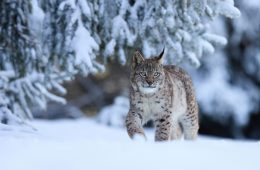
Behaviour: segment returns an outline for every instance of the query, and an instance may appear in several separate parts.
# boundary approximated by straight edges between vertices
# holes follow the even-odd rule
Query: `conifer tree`
[[[87,75],[104,69],[104,66],[97,62],[96,55],[105,61],[108,57],[115,56],[122,64],[126,63],[129,49],[140,48],[146,56],[151,56],[156,54],[164,47],[169,51],[166,56],[166,63],[177,63],[187,60],[197,68],[200,64],[200,58],[205,54],[213,53],[215,45],[223,45],[227,42],[225,38],[211,33],[206,29],[211,20],[220,15],[232,18],[240,15],[239,10],[234,7],[233,0],[168,0],[157,1],[137,0],[34,0],[29,1],[9,0],[2,0],[0,4],[0,118],[2,123],[8,123],[12,120],[32,119],[31,106],[46,108],[48,101],[54,101],[65,103],[64,99],[59,96],[67,92],[60,84],[66,80],[70,80],[77,74]]]

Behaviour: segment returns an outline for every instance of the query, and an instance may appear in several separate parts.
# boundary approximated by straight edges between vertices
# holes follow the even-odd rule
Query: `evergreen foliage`
[[[231,18],[240,16],[239,10],[234,7],[233,0],[192,0],[165,0],[159,1],[135,0],[37,0],[26,1],[12,0],[2,0],[0,4],[0,117],[2,121],[11,119],[11,117],[16,116],[22,119],[32,118],[30,107],[35,105],[45,109],[48,101],[54,101],[65,103],[64,99],[58,96],[67,92],[60,84],[66,80],[70,80],[77,74],[87,75],[104,69],[104,66],[97,62],[96,55],[105,61],[108,57],[115,56],[123,65],[127,61],[127,49],[140,48],[146,56],[156,55],[164,46],[169,52],[166,56],[166,63],[178,63],[187,60],[197,68],[200,64],[200,58],[206,54],[213,54],[215,45],[225,45],[227,41],[224,37],[210,33],[207,28],[211,20],[220,14]]]

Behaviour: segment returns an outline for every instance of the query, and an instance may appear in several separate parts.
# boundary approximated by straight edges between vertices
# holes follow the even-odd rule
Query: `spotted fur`
[[[130,79],[131,84],[130,91],[130,109],[126,119],[126,126],[128,134],[132,139],[135,134],[143,135],[146,139],[142,126],[149,120],[153,120],[156,128],[155,135],[155,141],[165,141],[177,139],[184,135],[184,139],[191,140],[196,139],[199,127],[198,114],[198,105],[195,97],[195,93],[190,76],[182,69],[176,66],[169,65],[163,66],[162,63],[163,51],[159,56],[148,59],[144,59],[140,52],[136,51],[133,57],[131,74]]]

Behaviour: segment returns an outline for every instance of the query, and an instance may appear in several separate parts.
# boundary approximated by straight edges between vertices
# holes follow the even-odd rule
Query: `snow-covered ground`
[[[130,170],[145,169],[150,170],[154,169],[159,170],[173,169],[178,170],[182,169],[193,170],[221,170],[225,169],[232,170],[260,170],[260,162],[259,158],[260,152],[260,142],[244,141],[236,141],[216,138],[200,137],[196,142],[178,141],[163,143],[157,143],[153,142],[153,131],[146,130],[148,138],[148,142],[135,141],[131,141],[127,135],[125,129],[108,127],[88,119],[80,119],[76,120],[42,121],[37,120],[32,123],[38,130],[34,132],[22,130],[18,128],[11,128],[3,126],[0,127],[0,169],[3,170],[118,170]]]

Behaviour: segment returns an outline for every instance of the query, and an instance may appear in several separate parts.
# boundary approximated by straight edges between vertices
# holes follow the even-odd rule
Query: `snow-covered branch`
[[[32,118],[30,110],[31,105],[36,105],[46,109],[47,101],[54,101],[65,103],[64,99],[50,91],[55,90],[59,94],[65,94],[66,90],[61,86],[62,82],[72,79],[76,74],[87,75],[104,69],[103,65],[97,62],[97,56],[105,61],[109,57],[115,57],[124,65],[129,56],[128,49],[141,48],[146,57],[157,54],[164,46],[167,50],[166,63],[178,63],[186,60],[198,68],[202,56],[206,54],[212,54],[215,50],[216,45],[225,45],[228,41],[223,37],[209,32],[207,28],[211,20],[220,15],[232,18],[238,17],[240,13],[234,5],[233,0],[213,0],[209,1],[203,0],[169,0],[156,1],[140,0],[136,1],[120,0],[37,0],[29,1],[7,0],[0,4],[0,90],[7,102],[1,107],[23,118]]]

